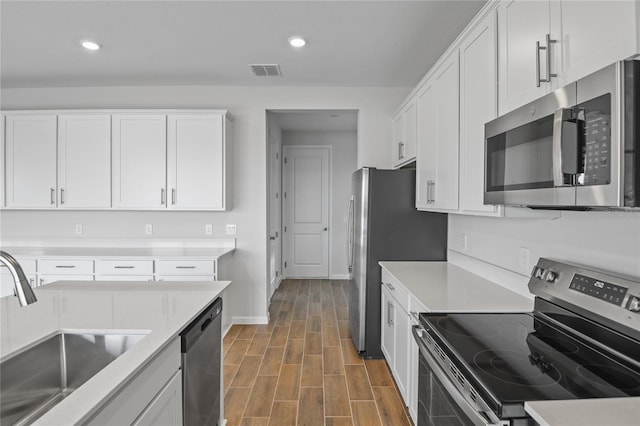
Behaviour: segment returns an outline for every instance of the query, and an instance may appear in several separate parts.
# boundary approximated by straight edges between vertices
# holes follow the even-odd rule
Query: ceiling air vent
[[[250,64],[251,69],[256,76],[280,76],[282,75],[278,64]]]

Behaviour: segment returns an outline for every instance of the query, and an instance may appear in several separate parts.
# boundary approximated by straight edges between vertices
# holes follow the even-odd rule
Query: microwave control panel
[[[584,111],[584,141],[582,157],[584,176],[582,184],[586,186],[609,184],[611,180],[610,164],[611,160],[611,95],[607,94],[581,104],[577,107],[580,111]]]

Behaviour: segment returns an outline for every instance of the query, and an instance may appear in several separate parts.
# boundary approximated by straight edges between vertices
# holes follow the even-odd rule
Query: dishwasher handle
[[[207,332],[208,327],[221,315],[222,309],[222,298],[218,298],[195,319],[180,333],[181,339],[181,352],[186,353],[197,341],[203,334]]]

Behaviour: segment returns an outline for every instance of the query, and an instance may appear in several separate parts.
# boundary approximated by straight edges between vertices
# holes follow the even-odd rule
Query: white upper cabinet
[[[418,91],[417,98],[417,163],[416,208],[423,210],[448,211],[458,210],[459,112],[459,64],[458,51],[454,49]]]
[[[6,206],[12,208],[48,208],[55,207],[57,203],[57,185],[56,181],[57,167],[56,162],[57,140],[57,119],[55,114],[35,114],[31,115],[7,115],[5,140],[6,148]]]
[[[166,114],[150,114],[136,113],[134,114],[116,114],[112,116],[113,194],[113,206],[117,208],[136,208],[145,209],[166,208],[167,198],[166,175],[167,147]]]
[[[83,208],[111,208],[111,119],[109,114],[89,114],[67,115],[58,115],[58,207],[70,209]]]
[[[618,60],[626,59],[638,53],[638,2],[630,0],[616,1],[596,0],[592,1],[558,0],[544,1],[504,0],[499,3],[499,56],[500,70],[499,113],[504,114],[547,93],[596,71]]]
[[[226,191],[226,158],[226,118],[224,114],[169,114],[168,119],[168,165],[167,169],[168,179],[168,196],[167,207],[174,209],[194,209],[223,210],[227,207],[225,201]]]
[[[497,117],[497,40],[496,13],[492,10],[468,35],[462,42],[460,48],[460,210],[465,213],[483,215],[500,215],[502,210],[493,205],[484,205],[484,143],[484,124]]]
[[[560,12],[557,5],[552,7],[552,16],[560,14],[561,18],[559,29],[556,20],[551,19],[553,35],[557,34],[560,56],[558,64],[558,88],[592,73],[616,61],[626,59],[639,53],[639,38],[637,22],[640,15],[640,2],[631,0],[615,1],[608,0],[580,1],[559,1]]]
[[[546,65],[548,52],[554,53],[556,47],[552,45],[550,51],[546,50],[547,46],[546,36],[550,34],[550,10],[548,1],[533,1],[507,0],[501,2],[499,6],[499,16],[500,50],[499,55],[500,71],[500,114],[503,114],[543,95],[551,89],[549,83],[538,81],[547,79]],[[536,46],[542,48],[537,51]]]
[[[416,101],[412,98],[404,105],[402,109],[393,119],[393,132],[392,155],[393,166],[397,168],[407,164],[415,160],[416,156],[417,120],[417,114]]]

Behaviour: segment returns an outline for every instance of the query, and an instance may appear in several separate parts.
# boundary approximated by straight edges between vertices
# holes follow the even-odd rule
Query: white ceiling
[[[309,0],[287,1],[144,0],[140,1],[53,1],[1,0],[0,5],[0,86],[10,87],[149,85],[201,85],[340,86],[390,86],[411,87],[417,82],[484,4],[486,0],[358,1],[313,1]],[[280,64],[283,77],[256,77],[251,72],[248,64]],[[301,50],[294,50],[287,45],[287,37],[299,33],[308,39],[308,46]],[[78,46],[81,39],[94,39],[104,46],[99,52],[87,52]]]

